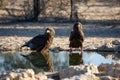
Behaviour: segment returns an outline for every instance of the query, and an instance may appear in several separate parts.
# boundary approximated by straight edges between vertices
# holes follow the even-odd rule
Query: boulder
[[[87,75],[89,75],[88,77],[91,75],[94,76],[95,76],[94,73],[98,73],[98,69],[97,69],[97,66],[94,65],[78,65],[78,66],[70,66],[69,68],[66,69],[63,69],[63,70],[59,71],[59,77],[60,77],[60,79],[65,79],[65,78],[71,79],[71,76],[73,79],[76,79],[76,77],[79,77],[79,78],[77,78],[78,80],[80,77],[86,76],[87,77]],[[87,78],[85,80],[87,80]],[[80,75],[83,75],[83,76]],[[82,79],[81,80],[82,80]],[[84,79],[83,79],[84,80]],[[92,79],[91,80],[92,80]]]
[[[116,40],[113,40],[112,43],[114,45],[120,45],[120,41]]]
[[[35,74],[33,70],[31,69],[19,69],[15,70],[3,72],[0,73],[0,80],[47,80],[48,79],[46,75],[42,74],[38,73],[40,74]]]
[[[118,78],[120,77],[120,73],[119,75],[120,71],[120,62],[115,62],[111,64],[101,64],[98,68],[98,70],[104,74],[106,76],[110,76]]]

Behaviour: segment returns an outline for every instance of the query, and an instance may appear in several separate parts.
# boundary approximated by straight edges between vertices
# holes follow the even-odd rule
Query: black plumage
[[[76,22],[78,23],[75,23],[73,27],[73,32],[72,30],[69,38],[70,44],[69,45],[70,49],[73,48],[81,48],[81,51],[83,51],[83,46],[84,38],[84,34],[82,30],[82,24],[80,22]]]
[[[26,46],[30,48],[32,50],[36,50],[37,52],[41,52],[43,50],[48,50],[50,47],[53,41],[53,40],[55,33],[54,29],[52,28],[47,28],[44,33],[45,34],[40,35],[42,34],[40,34],[34,37],[30,40],[27,42],[22,46],[20,47],[25,47]]]

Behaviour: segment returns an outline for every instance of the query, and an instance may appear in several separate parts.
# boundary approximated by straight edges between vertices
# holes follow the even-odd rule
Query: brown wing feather
[[[53,41],[53,40],[55,33],[54,29],[52,28],[48,28],[44,31],[46,32],[42,35],[40,35],[36,36],[29,41],[27,42],[22,46],[20,47],[28,46],[26,47],[30,47],[31,50],[37,50],[38,52],[42,50],[48,50],[50,47]]]
[[[45,45],[46,41],[47,43],[48,37],[45,35],[39,35],[35,37],[31,40],[29,41],[32,43],[35,45],[37,46],[35,47],[39,46],[41,46]]]

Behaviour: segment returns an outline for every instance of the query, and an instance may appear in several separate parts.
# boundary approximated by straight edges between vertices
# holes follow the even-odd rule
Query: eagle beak
[[[47,30],[47,33],[50,33],[50,30]]]

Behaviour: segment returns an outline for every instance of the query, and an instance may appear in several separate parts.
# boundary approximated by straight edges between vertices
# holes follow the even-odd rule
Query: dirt
[[[31,22],[23,22],[25,23],[20,23],[4,24],[0,24],[0,49],[4,50],[18,50],[20,46],[24,44],[25,42],[29,40],[33,37],[39,34],[42,34],[47,27],[54,27],[56,33],[55,36],[53,43],[51,47],[52,48],[56,47],[60,47],[66,49],[68,49],[69,42],[69,38],[70,32],[74,23],[41,23],[35,22],[37,23]],[[103,45],[107,43],[111,43],[113,41],[118,40],[120,43],[120,25],[115,25],[115,27],[112,25],[108,25],[92,24],[83,24],[83,30],[85,37],[84,45],[84,49],[86,49],[90,48],[95,49],[102,46]]]

